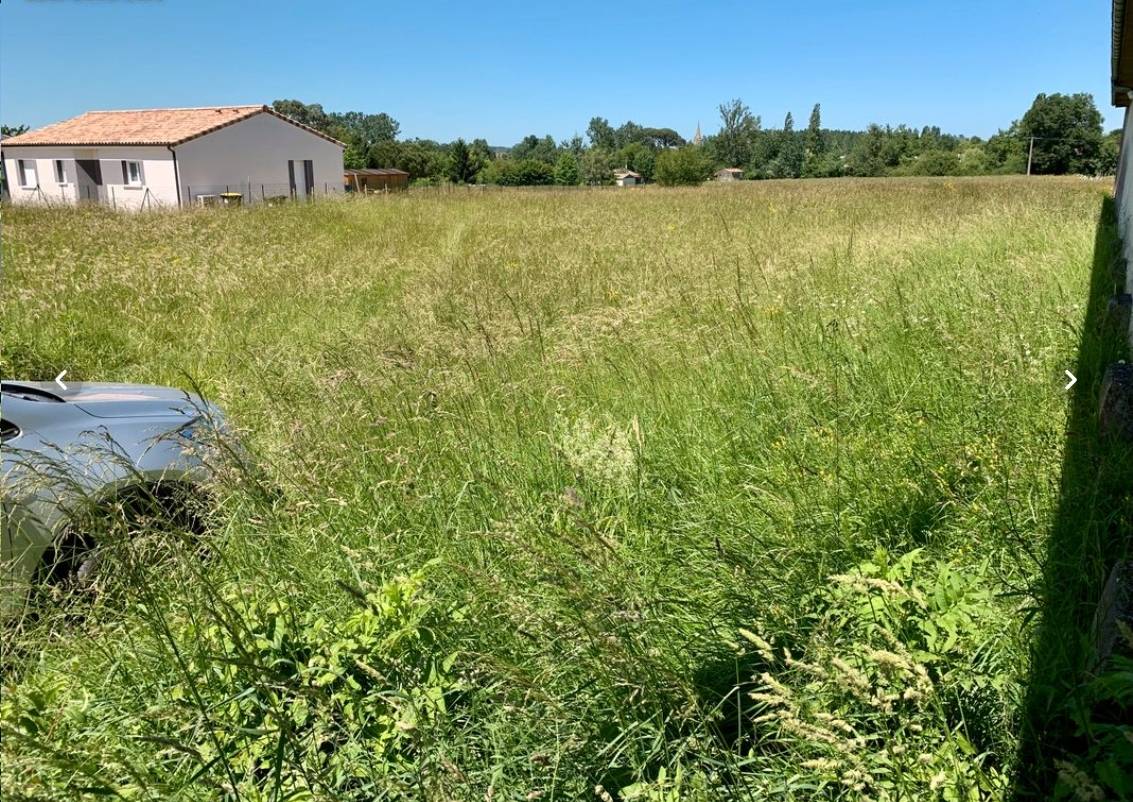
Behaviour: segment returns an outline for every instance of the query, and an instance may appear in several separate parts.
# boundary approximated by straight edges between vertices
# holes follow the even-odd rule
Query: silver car
[[[20,605],[31,582],[87,571],[98,548],[77,524],[86,514],[131,498],[157,499],[172,504],[196,495],[211,474],[207,455],[224,425],[220,410],[193,393],[166,387],[103,383],[2,382],[0,413],[2,466],[0,486],[3,514],[0,547],[0,618]]]

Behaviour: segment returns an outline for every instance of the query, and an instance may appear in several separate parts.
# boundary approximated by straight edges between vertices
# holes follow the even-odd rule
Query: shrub
[[[381,795],[399,796],[420,773],[419,731],[437,730],[460,686],[451,673],[457,655],[440,652],[435,635],[440,619],[432,602],[422,593],[423,573],[393,579],[371,593],[355,592],[354,604],[338,615],[304,609],[284,598],[263,598],[226,590],[198,624],[185,624],[169,634],[184,659],[180,675],[164,691],[167,700],[149,699],[150,715],[160,711],[158,735],[149,727],[126,735],[160,750],[158,754],[123,757],[135,766],[116,781],[111,769],[97,770],[104,747],[90,741],[97,715],[89,709],[87,694],[54,675],[23,685],[17,693],[6,695],[1,709],[4,735],[41,756],[22,765],[8,764],[13,782],[26,789],[38,787],[37,774],[47,787],[78,792],[74,783],[131,798],[147,791],[225,786],[231,798],[321,798],[369,800]]]
[[[816,601],[824,611],[802,653],[776,648],[758,633],[743,629],[740,634],[753,646],[766,667],[756,678],[754,723],[761,745],[770,755],[787,750],[800,787],[838,789],[880,800],[922,798],[971,799],[1006,790],[1007,780],[988,754],[1010,754],[1009,699],[1004,699],[996,663],[1003,639],[986,566],[965,571],[927,560],[919,549],[892,562],[884,552],[845,575],[833,576]]]
[[[507,159],[502,159],[491,162],[480,174],[480,180],[485,183],[507,186],[548,185],[554,183],[554,168],[544,162],[532,159],[515,160]]]
[[[711,165],[700,149],[694,146],[687,146],[682,148],[663,151],[657,156],[654,169],[654,179],[663,186],[696,185],[706,180],[711,173]]]

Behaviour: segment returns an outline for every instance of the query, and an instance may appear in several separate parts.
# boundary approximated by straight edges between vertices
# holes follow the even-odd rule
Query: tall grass
[[[1067,405],[1060,378],[1077,351],[1103,188],[1078,180],[973,179],[779,182],[646,191],[427,193],[283,207],[124,216],[93,210],[4,210],[3,375],[199,385],[227,410],[263,473],[220,481],[205,560],[193,548],[154,553],[123,539],[116,580],[83,615],[53,607],[5,633],[3,765],[6,791],[38,800],[107,792],[133,798],[422,798],[426,799],[1003,798],[1012,772],[1044,549],[1055,511]]]

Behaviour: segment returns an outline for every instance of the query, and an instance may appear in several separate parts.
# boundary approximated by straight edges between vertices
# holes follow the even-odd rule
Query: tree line
[[[321,105],[281,99],[272,104],[276,111],[345,143],[344,163],[347,168],[394,167],[407,171],[416,184],[577,185],[612,184],[614,169],[630,169],[647,180],[669,185],[700,183],[722,167],[740,168],[747,179],[865,176],[1010,174],[1030,171],[1036,174],[1112,174],[1116,171],[1121,131],[1103,133],[1102,118],[1090,94],[1039,94],[1023,116],[987,139],[945,133],[937,126],[914,127],[871,124],[863,131],[825,129],[820,106],[815,103],[805,127],[798,128],[790,112],[779,128],[767,128],[740,98],[719,105],[719,125],[715,132],[688,142],[675,128],[643,126],[629,120],[615,127],[604,117],[592,117],[582,135],[558,142],[551,136],[528,135],[511,147],[493,147],[483,138],[442,143],[430,139],[400,139],[400,124],[387,113],[326,112]],[[3,136],[21,132],[26,126],[3,126]]]
[[[920,128],[872,124],[862,131],[824,129],[819,104],[814,105],[805,128],[797,128],[790,112],[779,128],[764,128],[761,120],[740,98],[719,105],[719,129],[695,142],[687,141],[675,128],[643,126],[629,120],[617,127],[601,116],[589,120],[585,138],[579,135],[558,142],[551,136],[529,135],[509,148],[493,147],[483,138],[442,143],[421,139],[399,139],[399,123],[387,114],[327,113],[319,105],[284,99],[273,104],[276,110],[345,142],[346,167],[395,167],[408,171],[416,183],[478,183],[504,185],[595,185],[612,183],[615,168],[629,169],[648,180],[664,184],[698,184],[723,167],[740,168],[748,179],[860,176],[1011,174],[1029,171],[1036,174],[1113,174],[1117,163],[1121,131],[1103,133],[1102,118],[1090,94],[1039,94],[1023,116],[987,139],[944,133],[937,125]]]

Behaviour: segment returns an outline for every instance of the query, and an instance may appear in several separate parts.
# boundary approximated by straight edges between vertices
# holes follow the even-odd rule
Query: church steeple
[[[704,138],[701,132],[699,121],[698,121],[695,133],[692,140],[693,144],[698,146],[702,144],[704,140]]]

